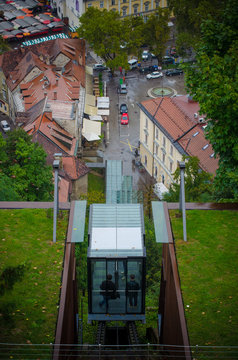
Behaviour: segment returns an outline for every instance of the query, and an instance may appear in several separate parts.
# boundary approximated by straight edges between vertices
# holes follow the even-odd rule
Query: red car
[[[128,125],[129,121],[129,118],[128,113],[123,113],[121,116],[121,125]]]

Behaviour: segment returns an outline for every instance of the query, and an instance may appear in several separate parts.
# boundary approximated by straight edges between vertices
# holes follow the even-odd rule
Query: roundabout
[[[175,96],[177,93],[177,91],[169,87],[154,87],[148,90],[148,96],[153,97],[151,98],[161,97],[165,97],[163,96],[170,97]]]

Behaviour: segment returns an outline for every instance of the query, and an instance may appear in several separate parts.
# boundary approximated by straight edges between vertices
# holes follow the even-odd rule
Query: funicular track
[[[128,359],[132,357],[137,360],[144,359],[143,351],[140,350],[138,333],[137,332],[136,323],[133,321],[128,321],[124,327],[113,327],[107,326],[107,323],[103,321],[99,321],[98,324],[96,338],[96,343],[98,347],[98,354],[94,353],[95,359],[98,355],[102,359],[107,359],[114,360],[123,358]]]

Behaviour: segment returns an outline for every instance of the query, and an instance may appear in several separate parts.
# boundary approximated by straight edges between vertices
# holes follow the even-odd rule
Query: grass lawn
[[[220,211],[187,211],[187,242],[182,241],[182,219],[175,216],[176,211],[170,211],[170,213],[175,240],[177,257],[186,317],[191,345],[215,345],[220,346],[237,345],[238,337],[238,315],[237,311],[238,299],[238,212]]]
[[[58,220],[57,231],[57,243],[52,242],[53,225],[52,210],[25,209],[23,210],[0,210],[0,255],[1,259],[0,264],[0,342],[17,343],[50,343],[54,342],[55,331],[61,282],[61,276],[64,253],[64,245],[66,234],[68,216],[67,212],[63,212],[63,218]]]
[[[93,171],[88,174],[88,193],[93,192],[91,191],[96,191],[104,193],[105,189],[104,171],[104,169],[96,168],[91,170]]]

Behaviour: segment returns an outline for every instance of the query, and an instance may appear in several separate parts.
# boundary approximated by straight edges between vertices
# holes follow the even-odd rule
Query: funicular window
[[[120,259],[115,259],[105,260],[99,259],[97,260],[91,260],[91,264],[90,268],[91,274],[91,305],[92,313],[111,314],[141,313],[143,305],[142,302],[143,287],[142,280],[143,267],[141,259],[134,260]]]

